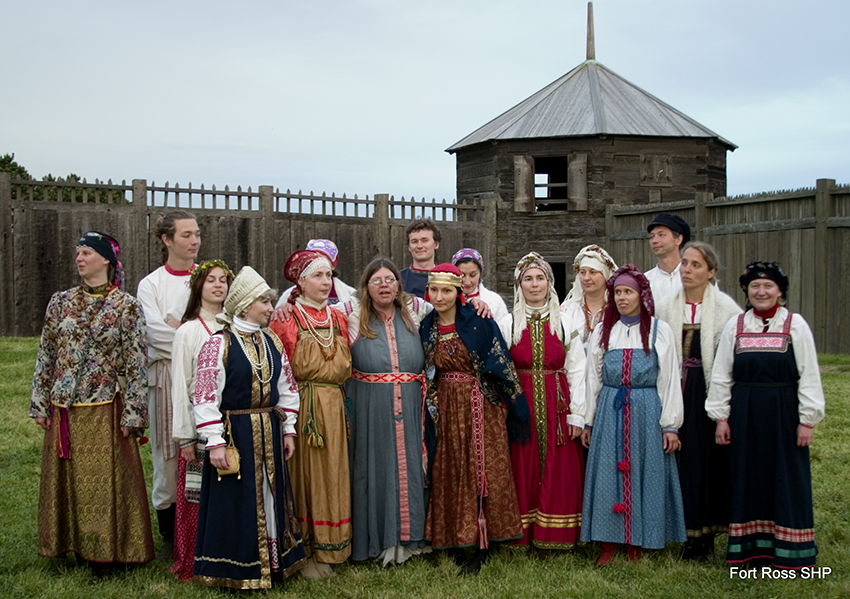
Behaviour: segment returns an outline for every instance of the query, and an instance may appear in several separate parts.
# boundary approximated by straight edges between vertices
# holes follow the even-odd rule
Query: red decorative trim
[[[188,276],[191,274],[191,270],[176,270],[172,268],[166,263],[164,266],[165,270],[170,274],[176,276]],[[193,269],[198,265],[193,264]]]
[[[786,527],[776,525],[774,521],[758,520],[740,524],[734,523],[729,525],[729,537],[737,537],[760,533],[773,535],[776,539],[784,541],[798,543],[814,541],[814,529],[793,529]]]
[[[202,318],[199,317],[199,320],[203,327],[207,332],[211,337],[213,333]]]
[[[217,420],[215,421],[211,421],[200,424],[196,426],[197,429],[216,424],[221,424],[221,420]]]
[[[217,445],[206,447],[207,451],[208,450],[220,447],[225,447],[226,445],[226,443],[222,443]]]
[[[408,270],[415,272],[423,273],[427,273],[431,272],[431,269],[421,269],[415,268],[413,263],[412,262]]]
[[[197,364],[196,384],[193,401],[195,405],[215,403],[218,386],[217,378],[218,372],[218,358],[223,340],[222,335],[213,335],[202,347],[199,354]]]
[[[728,418],[720,418],[715,420],[717,421],[715,422],[727,422],[728,420]]]
[[[310,521],[308,518],[300,517],[298,519],[299,522],[310,522],[314,526],[328,526],[332,527],[337,528],[343,525],[351,523],[351,518],[344,519],[338,522],[320,521]]]
[[[814,428],[814,425],[804,423],[800,423],[800,425],[807,428],[812,429]]]
[[[631,418],[629,397],[631,384],[631,372],[633,353],[632,349],[623,349],[622,384],[627,387],[627,395],[626,402],[623,408],[623,455],[625,464],[630,464],[631,458],[630,436]],[[624,516],[624,544],[631,545],[632,496],[630,468],[622,471],[623,487],[623,501],[625,505]]]

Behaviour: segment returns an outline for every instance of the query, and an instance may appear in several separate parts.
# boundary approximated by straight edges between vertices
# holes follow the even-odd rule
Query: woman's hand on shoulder
[[[272,314],[271,321],[275,321],[278,320],[286,322],[290,320],[293,309],[293,305],[285,301],[280,307],[276,308]]]
[[[488,305],[483,301],[476,297],[469,300],[470,305],[475,309],[476,309],[477,315],[483,318],[491,319],[493,318],[493,314]]]

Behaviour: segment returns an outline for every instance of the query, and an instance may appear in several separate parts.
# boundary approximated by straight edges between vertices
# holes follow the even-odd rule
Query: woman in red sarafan
[[[586,360],[578,329],[570,329],[568,321],[561,318],[552,267],[535,251],[520,259],[514,274],[515,297],[513,313],[499,322],[500,329],[511,350],[532,418],[531,443],[511,443],[511,459],[523,526],[523,537],[515,543],[543,550],[572,548],[579,539],[581,522],[584,464],[579,437],[584,427],[585,379]]]

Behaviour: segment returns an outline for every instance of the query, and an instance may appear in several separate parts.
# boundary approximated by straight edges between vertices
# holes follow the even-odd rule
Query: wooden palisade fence
[[[624,207],[609,205],[606,210],[606,247],[619,263],[632,262],[645,270],[656,263],[647,241],[646,227],[658,212],[666,211],[682,216],[692,226],[692,238],[707,241],[717,249],[722,268],[718,275],[719,286],[743,306],[746,299],[737,279],[747,263],[757,260],[777,261],[789,277],[788,308],[802,314],[812,327],[819,352],[850,353],[850,249],[850,185],[837,186],[834,180],[819,179],[814,188],[736,197],[713,198],[711,194],[697,192],[695,200]]]
[[[5,308],[0,316],[0,336],[38,335],[49,295],[78,283],[73,259],[76,240],[85,230],[96,229],[112,234],[121,242],[129,292],[134,293],[139,280],[161,263],[160,244],[152,232],[158,216],[178,206],[194,212],[203,233],[199,259],[222,258],[235,269],[251,264],[278,290],[288,287],[281,270],[289,254],[312,238],[334,239],[340,249],[339,274],[348,284],[356,285],[363,268],[374,256],[389,256],[401,269],[410,262],[404,230],[413,218],[431,217],[439,222],[443,237],[436,261],[447,261],[459,247],[477,247],[485,257],[485,280],[496,281],[495,259],[502,247],[521,254],[533,249],[545,251],[543,239],[507,221],[518,218],[512,210],[497,210],[498,198],[484,199],[468,204],[397,199],[383,193],[363,198],[275,190],[271,187],[222,189],[149,183],[134,179],[131,184],[97,184],[11,180],[9,173],[0,173],[0,223],[2,227],[0,297]],[[631,262],[646,270],[656,263],[647,243],[646,227],[657,212],[666,211],[679,214],[692,225],[693,238],[708,241],[717,248],[722,266],[718,279],[721,287],[743,305],[745,299],[736,280],[748,262],[759,259],[780,262],[790,278],[789,307],[803,314],[811,325],[820,351],[850,354],[850,267],[850,187],[821,178],[814,188],[718,199],[707,193],[697,193],[693,200],[625,206],[606,205],[604,239],[590,227],[570,227],[574,217],[564,221],[571,246],[602,242],[619,264]]]
[[[449,260],[452,251],[470,245],[495,254],[495,205],[485,202],[475,205],[419,200],[397,200],[386,194],[375,194],[373,199],[275,190],[270,186],[259,186],[256,190],[200,188],[150,184],[140,178],[129,184],[98,184],[13,180],[8,173],[0,173],[0,209],[2,225],[0,299],[5,307],[0,318],[0,336],[32,336],[40,333],[46,305],[52,293],[79,283],[74,262],[76,240],[85,230],[96,229],[113,235],[121,244],[121,260],[125,267],[127,290],[134,295],[139,280],[161,264],[161,245],[153,233],[157,217],[175,208],[187,209],[196,216],[203,234],[199,260],[222,258],[235,270],[251,264],[279,291],[289,286],[283,275],[283,265],[292,251],[304,247],[310,238],[332,238],[340,249],[338,271],[342,279],[355,286],[365,265],[376,256],[390,256],[401,269],[410,263],[405,231],[412,219],[426,217],[438,220],[443,236],[443,246],[438,252],[438,260]]]

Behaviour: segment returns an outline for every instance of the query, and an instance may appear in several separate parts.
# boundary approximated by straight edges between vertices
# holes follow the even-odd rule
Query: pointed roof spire
[[[588,2],[587,31],[587,54],[586,61],[595,60],[595,43],[594,38],[593,15],[593,9],[592,2]]]

